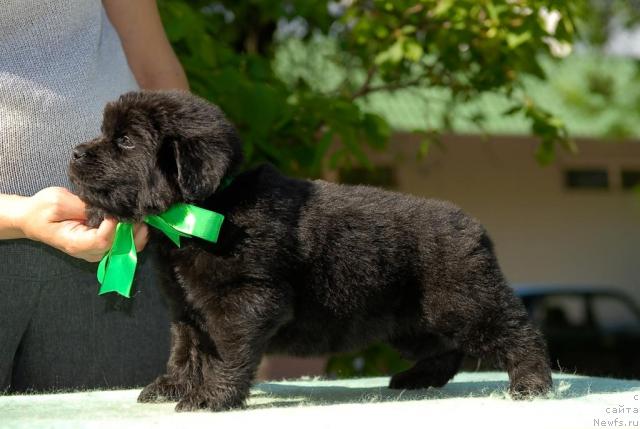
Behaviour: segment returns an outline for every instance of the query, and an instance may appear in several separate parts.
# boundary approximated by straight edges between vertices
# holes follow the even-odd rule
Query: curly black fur
[[[303,356],[340,352],[360,348],[376,340],[386,341],[416,363],[414,367],[391,378],[390,388],[407,389],[444,386],[458,371],[463,354],[493,359],[509,373],[511,395],[520,398],[547,392],[552,384],[544,340],[529,322],[523,306],[509,288],[498,265],[490,239],[482,226],[454,205],[364,186],[350,186],[285,177],[268,165],[240,173],[227,188],[219,189],[222,179],[236,174],[242,158],[240,141],[235,130],[216,106],[183,92],[131,92],[105,107],[102,137],[76,147],[69,173],[82,199],[91,207],[91,216],[97,219],[104,213],[126,220],[140,221],[145,215],[159,213],[175,202],[190,202],[226,215],[217,245],[197,239],[186,239],[179,249],[158,231],[152,237],[160,249],[163,289],[169,299],[173,319],[171,356],[166,372],[141,392],[139,402],[178,400],[177,410],[221,410],[243,406],[262,355],[271,352]]]

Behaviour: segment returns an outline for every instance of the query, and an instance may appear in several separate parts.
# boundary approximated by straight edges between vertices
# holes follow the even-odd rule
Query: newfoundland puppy
[[[190,237],[178,248],[160,232],[150,228],[159,251],[162,288],[170,302],[172,347],[166,373],[142,390],[139,402],[178,401],[176,410],[223,410],[244,406],[261,357],[266,353],[311,356],[355,350],[376,341],[385,341],[416,365],[391,377],[389,388],[412,389],[444,386],[457,372],[465,355],[490,359],[508,371],[511,395],[518,399],[546,393],[552,384],[545,343],[501,273],[488,233],[477,221],[449,203],[410,196],[366,186],[351,186],[286,177],[268,165],[241,171],[242,149],[238,133],[218,107],[184,91],[145,91],[127,93],[105,107],[101,136],[75,147],[69,174],[94,223],[107,214],[123,221],[141,222],[146,215],[162,213],[175,203],[187,202],[225,215],[217,244]]]

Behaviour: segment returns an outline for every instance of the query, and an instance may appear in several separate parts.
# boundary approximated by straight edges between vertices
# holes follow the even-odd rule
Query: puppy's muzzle
[[[78,166],[83,161],[90,157],[90,151],[93,145],[97,140],[93,140],[88,142],[82,143],[78,145],[74,148],[72,152],[71,167]]]
[[[73,150],[72,155],[72,161],[77,161],[85,157],[87,152],[85,148],[79,147],[77,147]]]
[[[87,167],[87,162],[88,158],[91,158],[89,151],[91,146],[87,143],[82,143],[74,148],[71,155],[71,159],[69,165],[69,172],[70,178],[73,182],[77,183],[84,175],[84,171]]]

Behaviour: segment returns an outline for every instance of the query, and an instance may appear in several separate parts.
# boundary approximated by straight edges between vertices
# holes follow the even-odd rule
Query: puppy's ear
[[[225,151],[215,151],[215,146],[200,138],[187,139],[189,140],[174,141],[173,146],[176,165],[176,181],[184,200],[188,202],[201,201],[214,193],[229,170],[231,160]]]
[[[162,125],[163,139],[160,150],[160,166],[168,180],[175,184],[185,202],[197,202],[205,199],[214,193],[224,178],[235,173],[242,161],[242,150],[240,138],[235,128],[217,106],[191,94],[180,92],[164,92],[162,100],[168,112],[163,121],[159,121]]]

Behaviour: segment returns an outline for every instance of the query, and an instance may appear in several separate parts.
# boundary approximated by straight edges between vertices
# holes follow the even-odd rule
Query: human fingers
[[[49,224],[47,236],[49,237],[47,242],[72,256],[92,262],[98,261],[110,247],[113,240],[113,236],[115,229],[114,221],[109,219],[97,228],[91,228],[78,221],[62,221]]]
[[[142,251],[148,242],[149,234],[147,225],[143,224],[136,224],[134,227],[134,240],[136,248],[138,252]]]
[[[103,246],[107,248],[111,246],[115,233],[116,227],[119,222],[115,219],[110,217],[106,217],[100,224],[95,233],[95,244],[99,247],[103,247]]]
[[[86,217],[86,205],[79,197],[68,190],[60,187],[54,187],[46,189],[42,196],[46,200],[50,207],[50,212],[52,215],[51,221],[78,220],[84,220]]]

